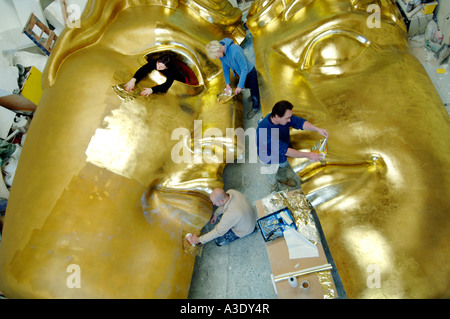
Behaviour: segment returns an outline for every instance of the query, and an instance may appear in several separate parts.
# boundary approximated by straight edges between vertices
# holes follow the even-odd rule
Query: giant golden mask
[[[325,164],[308,162],[300,159],[290,159],[291,165],[303,181],[302,188],[316,209],[347,294],[351,298],[432,298],[449,296],[450,248],[447,238],[450,231],[448,220],[449,198],[450,129],[448,116],[440,98],[420,62],[409,53],[404,25],[394,4],[388,1],[329,0],[269,1],[256,0],[247,16],[247,24],[252,33],[258,71],[261,75],[263,116],[267,114],[277,100],[286,99],[294,103],[294,113],[329,131],[328,152]],[[315,133],[294,131],[293,146],[298,149],[309,149],[318,141]]]
[[[211,40],[231,36],[239,43],[244,34],[239,26],[241,15],[225,1],[104,0],[88,2],[80,28],[69,29],[60,38],[47,67],[44,78],[44,95],[33,120],[10,195],[0,251],[0,288],[9,298],[126,298],[131,297],[186,298],[195,258],[182,250],[181,241],[184,231],[198,231],[210,217],[211,205],[207,196],[211,189],[221,185],[221,153],[209,152],[211,163],[176,163],[171,160],[171,150],[178,141],[170,137],[175,128],[183,127],[194,133],[194,120],[202,120],[201,132],[214,127],[222,131],[243,125],[240,101],[217,106],[216,96],[224,87],[219,63],[207,59],[203,46]],[[247,17],[253,40],[260,79],[263,114],[267,114],[276,101],[286,98],[295,104],[294,113],[331,132],[325,165],[291,159],[291,164],[303,181],[303,189],[315,206],[348,296],[352,298],[380,297],[401,298],[448,297],[449,247],[445,239],[450,228],[446,222],[448,207],[449,120],[441,101],[420,63],[408,53],[406,34],[395,7],[389,1],[288,1],[255,1]],[[146,55],[155,55],[168,50],[189,66],[198,79],[199,85],[176,84],[164,95],[123,100],[110,88],[126,81],[143,62]],[[307,150],[317,142],[317,135],[307,132],[293,132],[294,147]],[[214,140],[209,136],[198,141],[201,147],[211,145]],[[374,8],[368,10],[370,4],[376,4],[380,10],[378,27]],[[234,147],[233,141],[223,140],[226,147]]]
[[[172,131],[181,127],[193,135],[195,130],[202,132],[213,126],[225,134],[226,128],[242,127],[242,101],[234,100],[218,106],[216,95],[224,88],[220,62],[207,60],[205,45],[212,40],[229,36],[240,42],[245,34],[241,24],[242,13],[225,1],[208,1],[106,0],[88,2],[79,28],[67,29],[59,39],[47,66],[43,84],[44,93],[29,132],[9,200],[0,252],[0,289],[10,298],[187,298],[195,257],[183,251],[182,240],[185,231],[198,232],[209,221],[212,205],[208,197],[212,189],[223,185],[220,178],[224,164],[219,147],[214,153],[214,138],[211,134],[190,142],[185,134],[187,145],[195,144],[200,151],[206,148],[208,161],[174,162],[171,153],[174,146],[182,142],[179,135],[172,139]],[[161,54],[168,51],[192,71],[196,79],[195,86],[176,82],[166,94],[123,99],[111,88],[127,81],[145,61],[144,56]],[[234,149],[234,140],[220,140],[225,148]]]

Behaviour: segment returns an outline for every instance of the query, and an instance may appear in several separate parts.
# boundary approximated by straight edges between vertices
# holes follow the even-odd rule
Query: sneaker
[[[289,179],[283,180],[285,181],[278,180],[278,184],[279,183],[286,185],[290,187],[295,187],[297,184],[298,183],[294,180],[287,178]]]
[[[247,119],[251,119],[252,118],[258,113],[259,109],[253,109],[247,113]]]

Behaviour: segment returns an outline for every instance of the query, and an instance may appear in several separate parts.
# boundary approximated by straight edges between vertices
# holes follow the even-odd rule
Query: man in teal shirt
[[[237,94],[241,93],[243,88],[249,88],[252,102],[252,110],[247,114],[247,118],[250,119],[260,110],[260,98],[259,87],[256,69],[250,60],[246,57],[242,48],[238,45],[233,43],[233,40],[229,38],[225,38],[220,41],[211,41],[206,47],[207,54],[212,59],[219,58],[222,64],[227,94],[231,95],[232,89],[230,85],[230,70],[240,79],[234,93]]]

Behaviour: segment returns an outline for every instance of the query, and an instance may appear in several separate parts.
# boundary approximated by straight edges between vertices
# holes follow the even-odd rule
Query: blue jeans
[[[275,183],[279,180],[286,180],[287,178],[287,173],[289,169],[291,169],[290,163],[287,159],[285,162],[278,164],[268,164],[264,163],[261,161],[262,164],[261,171],[262,174],[266,175],[267,179],[270,184],[274,184]],[[274,165],[278,165],[278,167],[276,166]]]
[[[215,238],[214,240],[217,246],[223,246],[228,244],[240,238],[236,235],[234,233],[231,229],[229,231],[222,236]]]
[[[229,231],[222,236],[218,237],[214,239],[217,246],[223,246],[228,244],[242,237],[238,237],[231,229]],[[255,228],[251,234],[258,230],[258,227],[255,226]]]
[[[0,198],[0,215],[2,215],[3,216],[5,211],[6,211],[7,204],[8,200],[3,198]]]

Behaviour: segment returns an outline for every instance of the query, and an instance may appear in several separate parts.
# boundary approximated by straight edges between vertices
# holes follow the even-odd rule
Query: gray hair
[[[211,59],[215,59],[217,58],[217,54],[220,52],[222,45],[217,40],[213,40],[208,44],[206,46],[206,52],[209,58]]]

